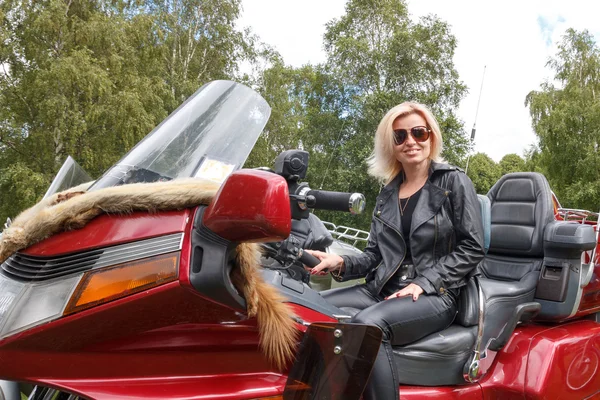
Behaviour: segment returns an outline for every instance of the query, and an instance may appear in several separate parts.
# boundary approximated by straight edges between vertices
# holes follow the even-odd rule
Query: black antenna
[[[481,83],[479,96],[476,111],[474,122],[471,133],[470,141],[472,146],[474,143],[474,141],[476,133],[476,124],[481,98],[486,69],[486,66],[484,66],[483,74]],[[471,153],[470,149],[469,152],[465,169],[465,173],[467,173],[471,154]]]

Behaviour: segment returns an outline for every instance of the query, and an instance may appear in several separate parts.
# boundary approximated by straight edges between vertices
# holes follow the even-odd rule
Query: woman
[[[465,285],[467,276],[483,258],[483,231],[479,203],[472,183],[463,171],[453,166],[438,162],[442,146],[442,137],[438,124],[430,111],[423,105],[407,102],[391,109],[380,122],[375,137],[375,149],[369,161],[371,174],[384,181],[386,185],[377,198],[372,221],[369,243],[362,254],[357,256],[341,256],[319,252],[310,252],[322,261],[310,273],[322,275],[328,271],[341,281],[367,276],[365,284],[322,292],[323,297],[336,306],[361,310],[353,317],[352,322],[375,325],[381,328],[384,335],[370,380],[364,394],[365,400],[398,399],[398,384],[391,346],[408,344],[432,333],[444,329],[452,323],[457,311],[457,300],[460,288]]]

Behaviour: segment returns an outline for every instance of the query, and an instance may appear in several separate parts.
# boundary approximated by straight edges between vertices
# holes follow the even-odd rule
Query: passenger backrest
[[[487,195],[491,203],[491,252],[517,256],[538,257],[543,255],[543,231],[545,226],[554,219],[550,187],[546,179],[542,174],[531,172],[527,173],[513,173],[505,175],[491,188]]]
[[[554,219],[550,187],[545,177],[538,173],[512,173],[504,176],[491,188],[487,195],[491,203],[491,238],[489,252],[481,266],[482,271],[487,278],[505,280],[520,280],[526,272],[517,260],[538,259],[543,258],[543,239],[544,227]],[[498,265],[494,260],[494,256],[515,258],[516,263],[509,265]]]

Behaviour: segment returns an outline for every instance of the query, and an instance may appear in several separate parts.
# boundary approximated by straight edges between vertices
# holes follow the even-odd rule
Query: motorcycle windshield
[[[295,362],[290,371],[283,395],[283,400],[307,400],[311,399],[328,400],[358,400],[364,390],[377,355],[382,338],[382,331],[374,326],[356,324],[334,323],[314,323],[309,326],[304,336]]]
[[[257,93],[244,85],[229,81],[214,81],[203,86],[187,100],[112,167],[89,189],[91,190],[131,183],[165,181],[174,179],[195,177],[208,179],[222,183],[230,173],[242,167],[267,122],[270,115],[270,108],[264,99]]]
[[[46,198],[54,194],[74,187],[86,183],[91,182],[92,178],[87,173],[70,155],[63,164],[52,182],[43,198]]]

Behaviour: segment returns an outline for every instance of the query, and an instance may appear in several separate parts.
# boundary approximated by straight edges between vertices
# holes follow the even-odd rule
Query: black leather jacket
[[[412,260],[405,260],[406,246],[402,232],[398,200],[399,187],[402,182],[402,174],[398,175],[394,180],[384,187],[378,196],[372,220],[369,242],[362,255],[352,256],[343,256],[345,268],[344,274],[336,279],[344,281],[366,276],[367,287],[374,294],[378,294],[384,286],[397,271],[401,265],[411,264],[415,266],[408,276],[407,282],[412,282],[420,286],[426,294],[444,294],[447,289],[459,288],[465,284],[465,277],[472,271],[484,257],[483,230],[480,206],[472,183],[465,173],[456,166],[431,161],[428,178],[422,190],[413,214],[410,232]]]

